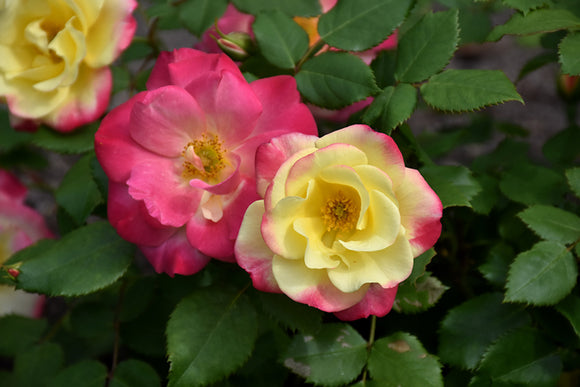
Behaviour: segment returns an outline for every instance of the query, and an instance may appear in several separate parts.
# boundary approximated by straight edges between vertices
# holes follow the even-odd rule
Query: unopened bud
[[[230,56],[232,59],[240,61],[246,59],[254,50],[254,43],[252,39],[249,34],[242,32],[233,32],[228,34],[222,35],[216,39],[217,45],[221,48],[223,52]]]
[[[8,274],[15,279],[20,275],[20,271],[18,269],[12,268],[8,268],[7,271]]]
[[[578,76],[563,74],[558,76],[557,82],[558,90],[563,97],[567,99],[573,99],[579,96],[579,92],[580,77]]]

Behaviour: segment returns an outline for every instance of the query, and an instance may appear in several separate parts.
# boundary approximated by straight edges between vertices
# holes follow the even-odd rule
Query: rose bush
[[[434,245],[441,232],[442,203],[417,170],[406,168],[401,153],[392,139],[364,125],[353,125],[319,138],[297,134],[278,137],[258,148],[256,164],[258,190],[264,199],[252,203],[245,214],[235,247],[238,264],[250,273],[255,287],[259,290],[284,293],[294,300],[335,314],[343,320],[352,320],[371,315],[384,316],[392,307],[398,284],[408,277],[412,269],[414,258]]]
[[[207,54],[191,48],[161,53],[148,82],[147,89],[113,110],[104,118],[96,136],[95,146],[98,158],[110,180],[108,206],[109,219],[122,237],[137,244],[158,271],[173,274],[191,274],[201,269],[207,262],[209,256],[233,262],[233,247],[243,215],[248,205],[257,199],[254,162],[256,147],[276,136],[292,132],[316,134],[314,119],[305,105],[301,103],[294,79],[289,76],[280,76],[258,80],[248,84],[234,62],[224,54]]]
[[[106,110],[109,101],[112,83],[111,73],[108,67],[131,42],[137,25],[132,13],[137,4],[135,0],[8,0],[0,3],[0,31],[2,38],[0,45],[0,96],[5,98],[12,113],[22,125],[44,123],[64,132],[72,130],[81,125],[94,121]]]
[[[43,238],[47,238],[52,236],[43,219],[38,213],[23,203],[28,190],[12,175],[4,170],[0,170],[0,267],[13,253],[30,245]],[[21,290],[16,290],[12,287],[0,284],[0,315],[13,314],[19,314],[31,317],[38,317],[42,309],[43,297],[35,294],[27,293]]]

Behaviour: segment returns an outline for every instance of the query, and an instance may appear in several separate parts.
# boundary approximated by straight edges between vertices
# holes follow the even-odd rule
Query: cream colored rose
[[[45,123],[61,131],[68,131],[96,119],[105,111],[110,97],[111,85],[111,74],[108,67],[124,48],[129,46],[137,24],[131,14],[137,4],[134,0],[0,0],[0,7],[0,80],[0,96],[5,98],[12,114],[18,118],[39,123]]]

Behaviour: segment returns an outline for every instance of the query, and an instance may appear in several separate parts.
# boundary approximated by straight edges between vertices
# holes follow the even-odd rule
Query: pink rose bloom
[[[392,138],[374,131],[366,125],[353,125],[320,138],[298,134],[281,136],[258,148],[256,164],[258,190],[263,199],[252,203],[245,214],[235,247],[236,258],[240,266],[250,273],[254,286],[263,291],[284,293],[294,300],[334,314],[344,320],[386,315],[391,309],[399,283],[405,280],[411,272],[414,258],[433,246],[441,232],[442,203],[417,170],[406,168],[401,153]]]
[[[110,180],[108,207],[109,220],[123,238],[138,245],[158,272],[189,275],[198,271],[213,257],[233,262],[233,247],[244,212],[249,204],[259,198],[255,186],[255,151],[258,146],[276,136],[293,132],[315,134],[317,129],[310,111],[300,101],[294,78],[281,76],[258,80],[248,84],[234,62],[224,54],[209,54],[185,48],[170,52],[164,52],[158,58],[147,85],[148,90],[140,93],[113,110],[104,118],[96,136],[95,146],[98,158]]]
[[[14,253],[44,238],[48,238],[52,236],[43,219],[38,213],[24,204],[27,190],[14,176],[4,170],[0,170],[0,266]],[[27,293],[21,290],[16,290],[11,286],[0,285],[0,316],[10,314],[18,314],[30,317],[40,317],[44,298],[38,295]]]
[[[81,125],[94,121],[102,115],[108,106],[112,84],[111,72],[108,67],[131,42],[137,24],[132,14],[138,3],[134,0],[6,0],[0,2],[0,33],[2,37],[0,44],[0,98],[4,97],[17,126],[28,130],[42,122],[62,132],[70,131]]]

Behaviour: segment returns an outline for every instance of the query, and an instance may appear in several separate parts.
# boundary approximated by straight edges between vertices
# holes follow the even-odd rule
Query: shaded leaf
[[[444,285],[436,278],[428,274],[421,277],[414,283],[406,281],[399,285],[395,301],[393,305],[393,310],[402,313],[418,313],[428,309],[436,304],[448,287]]]
[[[507,279],[507,275],[509,270],[509,267],[516,255],[512,247],[502,241],[494,246],[492,248],[488,254],[485,263],[478,267],[480,272],[490,283],[503,288]]]
[[[220,285],[197,290],[179,303],[170,318],[167,327],[167,345],[170,364],[169,386],[180,386],[203,385],[220,380],[239,368],[249,358],[257,336],[257,318],[255,310],[247,297],[238,290]]]
[[[576,196],[580,198],[580,167],[574,167],[576,168],[571,168],[566,170],[566,175],[567,181],[569,186],[575,194]]]
[[[518,13],[514,14],[509,21],[502,25],[495,27],[487,37],[487,41],[497,41],[503,36],[508,34],[523,35],[555,31],[563,29],[580,28],[580,18],[568,11],[563,9],[541,9],[530,12],[526,15]]]
[[[469,111],[509,101],[518,101],[523,103],[523,99],[517,92],[514,86],[501,70],[456,70],[452,69],[433,76],[420,88],[421,94],[427,103],[434,108],[446,111]]]
[[[518,81],[525,77],[525,76],[546,65],[557,61],[558,57],[556,53],[552,52],[546,52],[537,55],[525,63],[522,67],[519,73],[518,77]]]
[[[331,46],[350,51],[363,51],[379,44],[389,36],[403,21],[412,2],[408,0],[341,0],[328,12],[322,15],[318,23],[318,32],[322,39]]]
[[[580,158],[580,147],[576,146],[580,143],[580,127],[573,125],[563,130],[558,132],[544,143],[542,148],[542,152],[549,161],[556,165],[573,165],[575,160]]]
[[[178,15],[182,25],[195,35],[199,37],[203,34],[203,32],[213,25],[216,20],[225,12],[228,2],[227,0],[187,0],[178,5]]]
[[[107,368],[100,362],[93,360],[84,360],[64,369],[58,373],[52,381],[48,385],[48,387],[68,387],[72,386],[95,387],[100,387],[104,385],[107,377],[108,372]]]
[[[439,197],[442,203],[444,208],[452,206],[471,206],[470,200],[481,190],[479,183],[473,177],[470,170],[462,166],[438,166],[434,165],[423,167],[420,171],[423,176]]]
[[[519,254],[510,268],[506,288],[505,300],[512,302],[524,302],[536,305],[554,305],[570,293],[575,284],[578,273],[577,265],[571,252],[562,244],[551,241],[540,241],[529,250]]]
[[[541,7],[545,5],[550,4],[550,0],[501,0],[507,6],[519,10],[525,14],[531,10]]]
[[[10,334],[3,335],[0,341],[0,356],[11,357],[29,348],[35,343],[39,341],[47,327],[47,322],[43,319],[34,319],[16,315],[8,315],[0,318],[0,332],[10,332]]]
[[[51,151],[67,154],[80,154],[92,150],[94,146],[94,136],[100,124],[99,120],[76,129],[72,132],[68,133],[61,133],[42,125],[33,135],[31,141],[36,145]]]
[[[320,5],[318,0],[294,0],[290,1],[284,0],[233,0],[232,2],[240,11],[256,15],[261,11],[270,10],[279,10],[290,16],[302,16],[306,17],[319,15],[321,12]]]
[[[459,33],[458,28],[458,12],[455,8],[446,12],[428,13],[399,39],[397,50],[398,54],[395,76],[400,82],[419,82],[442,70],[449,62],[457,46]]]
[[[139,360],[133,359],[128,359],[118,364],[118,365],[115,369],[114,375],[108,387],[157,387],[161,386],[161,381],[154,368],[149,364]]]
[[[348,53],[336,52],[326,52],[306,61],[300,70],[295,76],[299,91],[311,102],[316,105],[332,109],[338,109],[354,103],[380,91],[376,85],[373,74],[369,67],[358,57]]]
[[[556,207],[541,205],[535,205],[517,214],[524,222],[531,229],[543,239],[559,242],[566,244],[571,243],[580,238],[580,217],[572,213]]]
[[[414,111],[417,101],[417,91],[412,85],[401,83],[394,87],[392,86],[385,88],[381,94],[375,98],[363,116],[363,121],[371,126],[376,123],[376,127],[388,134],[396,127],[408,119]]]
[[[253,25],[253,30],[259,47],[263,56],[271,63],[283,69],[293,69],[295,65],[305,53],[309,45],[308,33],[295,22],[290,17],[278,10],[271,10],[273,11],[263,12],[258,14]]]
[[[439,355],[442,360],[456,366],[469,369],[476,368],[487,347],[499,337],[508,331],[529,322],[529,317],[518,305],[502,304],[503,295],[499,293],[488,293],[472,299],[452,309],[447,315],[442,322],[439,334]]]
[[[580,337],[580,298],[575,295],[570,295],[555,306],[556,310],[562,314],[569,321],[573,328],[575,333]]]
[[[499,186],[502,193],[512,200],[521,203],[528,205],[541,204],[556,204],[560,202],[566,191],[563,176],[550,169],[525,163],[521,164],[513,165],[509,170],[502,174]]]
[[[562,66],[562,72],[566,74],[573,75],[580,75],[580,33],[570,33],[562,40],[559,46],[559,61]]]
[[[348,324],[337,323],[325,324],[321,330],[312,335],[299,334],[295,336],[283,358],[284,365],[295,373],[305,378],[307,382],[331,386],[340,385],[353,381],[360,373],[367,360],[367,354],[366,341]]]
[[[303,332],[313,332],[319,329],[322,323],[323,313],[318,309],[294,301],[285,295],[272,293],[258,292],[260,304],[265,312],[285,327]]]
[[[370,373],[374,381],[381,381],[383,386],[400,386],[417,387],[430,386],[432,387],[443,386],[443,379],[441,373],[441,365],[435,356],[428,353],[417,338],[407,333],[399,332],[383,338],[381,338],[374,343],[370,354],[368,365]]]
[[[21,353],[16,356],[14,364],[14,374],[16,386],[37,387],[45,387],[50,380],[60,371],[64,363],[64,355],[61,347],[53,343],[45,343],[33,347],[29,350]]]

